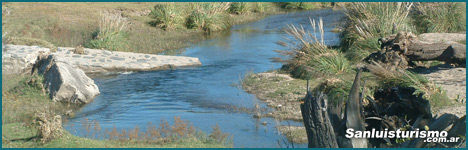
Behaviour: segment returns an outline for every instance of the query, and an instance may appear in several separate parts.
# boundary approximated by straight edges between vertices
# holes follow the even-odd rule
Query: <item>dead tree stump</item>
[[[338,146],[334,130],[329,118],[327,107],[328,100],[326,95],[322,92],[316,91],[312,93],[308,92],[305,102],[301,106],[302,115],[308,138],[308,148],[338,148]]]

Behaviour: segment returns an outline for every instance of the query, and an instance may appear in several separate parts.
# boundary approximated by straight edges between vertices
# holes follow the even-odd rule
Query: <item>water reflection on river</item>
[[[274,43],[286,36],[283,30],[289,24],[302,25],[309,28],[309,17],[315,19],[322,17],[325,25],[325,43],[329,45],[337,45],[339,41],[339,35],[330,31],[335,28],[344,16],[342,12],[327,10],[320,10],[316,11],[300,12],[270,16],[262,20],[252,23],[234,26],[231,30],[208,40],[192,45],[179,55],[197,57],[204,64],[200,67],[163,71],[140,72],[110,76],[103,76],[94,78],[102,93],[92,102],[77,112],[75,117],[65,124],[65,128],[75,134],[82,136],[78,130],[82,130],[79,124],[85,118],[98,121],[103,128],[131,129],[137,125],[144,130],[148,122],[158,125],[162,118],[172,122],[174,116],[179,116],[184,120],[188,120],[196,127],[208,133],[212,131],[212,126],[218,124],[221,130],[233,135],[234,147],[279,147],[277,140],[281,140],[285,137],[278,133],[275,127],[279,125],[298,125],[302,126],[302,122],[286,121],[279,121],[269,118],[254,119],[248,111],[258,103],[265,107],[255,96],[245,92],[236,85],[247,72],[261,72],[280,68],[282,64],[271,62],[270,58],[281,56],[272,50],[285,49]],[[306,147],[306,144],[295,144],[295,147]],[[268,124],[258,124],[264,122]]]

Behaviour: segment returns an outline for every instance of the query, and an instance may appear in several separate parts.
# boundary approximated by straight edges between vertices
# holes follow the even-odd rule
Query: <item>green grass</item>
[[[44,40],[32,38],[18,37],[8,37],[10,38],[6,39],[8,41],[4,41],[10,44],[20,45],[24,45],[33,46],[33,45],[48,48],[53,52],[55,52],[57,49],[58,48],[54,45]]]
[[[298,78],[307,79],[311,79],[316,76],[325,75],[329,75],[345,73],[349,72],[351,68],[351,63],[345,57],[345,55],[338,50],[330,48],[324,44],[324,37],[323,24],[322,20],[310,20],[310,24],[314,31],[307,31],[303,28],[299,28],[292,25],[285,31],[291,38],[285,39],[286,42],[282,41],[278,42],[278,44],[287,48],[289,48],[294,52],[287,52],[285,53],[291,55],[292,59],[287,62],[288,69],[294,77]]]
[[[196,29],[204,31],[208,33],[215,32],[227,29],[231,27],[231,23],[227,14],[217,11],[218,7],[225,7],[224,5],[220,4],[216,5],[208,3],[196,3],[198,4],[197,9],[192,11],[186,18],[185,26],[189,29]]]
[[[377,42],[378,38],[387,36],[392,34],[393,24],[395,24],[397,34],[398,31],[406,31],[410,32],[415,30],[414,29],[407,14],[411,11],[407,8],[410,4],[409,3],[383,2],[368,3],[360,2],[355,3],[351,3],[347,9],[346,13],[350,21],[348,26],[342,36],[341,47],[342,45],[342,51],[346,52],[349,59],[353,61],[361,61],[366,56],[372,52],[380,50],[380,46]]]
[[[185,47],[192,43],[198,42],[207,38],[206,32],[223,30],[228,28],[233,25],[257,20],[271,14],[283,13],[284,12],[272,3],[264,3],[267,7],[264,12],[257,11],[250,13],[239,15],[233,15],[224,10],[222,3],[169,3],[147,2],[136,2],[114,3],[109,2],[101,3],[27,3],[5,2],[2,6],[2,10],[11,9],[11,15],[2,17],[2,28],[4,33],[8,33],[5,39],[12,37],[46,40],[53,45],[61,47],[75,47],[79,45],[83,45],[94,48],[106,48],[121,51],[148,53],[159,53],[168,50],[177,50]],[[99,12],[107,12],[120,15],[130,23],[118,34],[102,34],[99,27],[101,17]],[[187,29],[185,23],[188,16],[193,12],[202,8],[209,14],[224,14],[208,18],[208,23],[201,28]],[[167,11],[161,11],[159,15],[154,11],[157,4],[158,7],[171,8]],[[153,26],[158,20],[166,23],[157,24],[157,27]],[[154,16],[162,16],[158,19]],[[249,5],[254,5],[254,3],[249,3]]]
[[[252,92],[257,93],[261,93],[259,92],[260,90],[263,95],[264,93],[265,98],[272,99],[280,99],[287,94],[296,94],[298,95],[305,94],[305,88],[307,81],[305,80],[298,79],[290,80],[286,80],[284,77],[274,76],[267,78],[261,77],[259,78],[255,76],[257,75],[251,74],[247,74],[244,78],[241,83],[244,88],[246,87],[251,88]],[[310,83],[310,87],[315,87],[317,84],[316,80],[312,80]],[[281,74],[281,73],[274,71],[275,72],[279,74]],[[296,100],[290,100],[293,101],[297,101],[298,99]]]
[[[120,51],[124,51],[129,48],[129,43],[128,34],[125,30],[129,24],[127,19],[123,18],[121,13],[114,13],[103,11],[101,11],[99,18],[99,30],[95,34],[92,40],[85,44],[84,46],[90,48],[99,49],[103,48],[104,49]]]
[[[413,21],[417,28],[418,32],[422,33],[435,32],[443,33],[444,32],[457,32],[466,31],[466,2],[451,2],[449,3],[422,3],[416,7],[417,13],[412,15]]]
[[[252,11],[255,12],[262,13],[266,12],[268,9],[272,9],[270,8],[274,6],[270,6],[269,3],[263,2],[256,2],[253,4]]]
[[[189,138],[178,141],[167,143],[161,144],[157,144],[139,141],[123,141],[101,140],[96,140],[85,138],[78,137],[66,132],[59,138],[48,142],[49,143],[42,144],[34,140],[27,140],[25,141],[16,139],[26,139],[35,136],[34,131],[20,124],[9,124],[5,125],[2,125],[2,134],[4,138],[13,139],[17,141],[6,141],[2,142],[2,147],[5,148],[223,148],[227,146],[214,142],[209,142],[201,140],[197,138]]]
[[[183,24],[184,14],[183,9],[181,5],[177,6],[176,5],[175,3],[171,3],[167,4],[157,4],[152,10],[149,16],[155,19],[154,24],[154,25],[162,28],[166,30],[174,30],[178,28],[181,28]]]
[[[347,14],[350,21],[347,28],[342,35],[341,48],[351,63],[356,64],[361,63],[363,58],[368,56],[369,54],[380,50],[380,46],[377,42],[377,38],[392,35],[393,23],[395,23],[396,31],[404,31],[416,33],[435,32],[457,32],[464,31],[466,27],[465,18],[466,8],[465,3],[420,3],[415,6],[410,3],[362,3],[350,3],[347,8]],[[407,71],[403,73],[393,72],[383,69],[377,71],[373,71],[375,77],[370,79],[373,83],[372,89],[391,86],[412,87],[416,89],[415,94],[423,94],[425,98],[429,100],[433,107],[440,107],[451,104],[448,99],[441,89],[420,75]],[[339,95],[345,94],[349,92],[339,87],[350,87],[350,83],[343,85],[338,85],[336,89],[330,88],[335,91]],[[429,61],[427,62],[415,62],[421,65],[428,67],[441,64],[441,62],[435,61]],[[408,6],[412,6],[410,11]],[[466,41],[460,41],[461,44]]]
[[[40,112],[46,112],[50,110],[58,110],[63,111],[67,109],[65,106],[59,103],[55,103],[50,100],[48,95],[42,91],[42,77],[38,76],[23,76],[2,76],[2,124],[15,123],[31,123],[34,118],[35,113]]]
[[[315,2],[279,2],[278,5],[279,5],[283,8],[288,9],[297,9],[306,10],[319,8],[323,7],[327,7],[331,5],[327,3]]]
[[[249,3],[245,2],[234,2],[230,5],[229,10],[230,13],[239,14],[245,14],[251,12],[249,11],[250,7],[249,9],[250,6]]]

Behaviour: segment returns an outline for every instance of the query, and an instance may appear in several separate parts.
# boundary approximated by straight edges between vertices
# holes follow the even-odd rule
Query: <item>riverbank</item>
[[[280,60],[286,63],[281,69],[262,73],[246,75],[243,81],[243,88],[248,92],[253,94],[273,108],[274,112],[264,115],[276,118],[287,118],[292,120],[303,119],[299,108],[301,101],[305,96],[306,79],[310,80],[310,90],[324,92],[334,102],[339,102],[335,99],[347,99],[355,73],[354,68],[360,68],[366,64],[362,60],[370,54],[379,50],[379,46],[376,41],[380,37],[390,35],[392,24],[388,24],[387,19],[378,19],[396,17],[401,19],[398,25],[393,24],[394,31],[404,29],[416,32],[465,32],[466,28],[463,21],[449,28],[447,24],[434,22],[422,25],[422,21],[442,19],[425,13],[433,4],[416,3],[416,11],[425,11],[420,14],[412,14],[402,17],[407,10],[398,10],[402,5],[409,6],[409,4],[397,3],[351,3],[348,12],[350,23],[342,35],[342,40],[339,49],[332,49],[327,46],[315,35],[308,35],[317,39],[305,38],[299,33],[313,32],[293,27],[286,30],[290,36],[301,42],[299,44],[287,41],[279,43],[291,49],[283,53],[291,56],[289,60]],[[447,64],[443,68],[434,69],[442,62],[417,62],[424,65],[415,66],[417,73],[408,72],[399,79],[381,77],[388,73],[364,72],[363,78],[367,92],[362,95],[372,97],[370,91],[389,86],[414,88],[423,93],[430,103],[433,114],[439,116],[445,113],[455,114],[458,118],[466,114],[465,99],[465,68],[455,68]],[[456,13],[464,14],[467,10],[463,3],[440,3],[441,8],[429,10],[441,14],[448,18],[451,14],[444,10],[449,7],[456,8]],[[395,11],[394,16],[381,14],[380,7]],[[450,22],[459,22],[456,20],[465,18],[456,16]],[[466,40],[460,39],[458,43],[466,44]],[[287,137],[293,140],[305,137]],[[415,24],[416,29],[406,28]],[[286,106],[287,109],[281,109],[277,106]],[[422,68],[428,64],[430,68]],[[364,16],[378,16],[373,18]],[[430,28],[438,25],[439,28]],[[437,39],[446,39],[441,36]],[[319,28],[317,32],[323,32]],[[301,131],[306,132],[303,127]]]
[[[74,105],[68,105],[64,103],[53,102],[44,92],[41,76],[17,75],[2,75],[2,148],[29,148],[33,147],[40,148],[54,148],[58,147],[81,148],[135,148],[139,147],[154,148],[203,148],[207,147],[216,148],[233,147],[229,144],[229,140],[224,137],[215,137],[225,134],[217,129],[207,135],[182,121],[177,127],[182,129],[175,128],[176,126],[168,126],[165,132],[160,132],[161,129],[156,127],[148,133],[137,130],[130,130],[114,131],[110,129],[101,129],[98,122],[91,122],[81,126],[85,128],[89,125],[93,133],[109,131],[106,136],[118,136],[118,138],[100,140],[80,137],[73,135],[61,127],[62,122],[65,123],[68,117],[73,117],[72,111],[78,108]],[[178,138],[165,138],[163,133],[168,133],[172,134],[183,133],[189,135]],[[63,119],[55,120],[55,116],[62,116]],[[197,131],[197,134],[192,133],[189,129]],[[41,114],[45,115],[45,118],[40,118]],[[54,122],[61,125],[54,125]]]
[[[213,22],[209,27],[218,30],[228,29],[230,26],[255,21],[270,15],[285,13],[289,10],[295,8],[285,9],[281,8],[279,4],[267,2],[263,3],[241,3],[234,8],[231,8],[232,3],[162,3],[158,2],[144,3],[140,2],[128,3],[23,3],[5,2],[2,6],[3,15],[2,28],[6,36],[3,41],[9,43],[18,45],[33,44],[41,44],[52,45],[56,47],[75,47],[81,45],[90,48],[100,49],[101,48],[112,50],[153,54],[171,50],[177,50],[186,47],[191,44],[204,40],[210,37],[204,28],[208,27],[199,26],[198,22],[201,23],[207,21]],[[204,13],[215,13],[217,17],[205,16],[216,20],[192,20],[192,25],[187,25],[185,20],[189,20],[190,13],[198,11]],[[173,15],[178,19],[170,22],[175,26],[166,29],[165,25],[157,23],[162,21],[159,15]],[[113,19],[119,19],[114,21],[116,25],[111,25],[101,20],[111,21]],[[104,30],[118,33],[114,35],[104,35]],[[308,9],[322,7],[321,3],[314,4]],[[164,8],[160,14],[154,12],[160,8]],[[111,26],[118,26],[123,28],[116,29]],[[32,41],[45,41],[43,42],[30,42]],[[113,40],[106,40],[107,37]],[[111,38],[107,36],[116,36]]]

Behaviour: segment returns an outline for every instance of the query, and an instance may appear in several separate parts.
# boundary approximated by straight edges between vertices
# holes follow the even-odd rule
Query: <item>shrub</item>
[[[62,119],[60,115],[57,115],[53,116],[49,114],[51,113],[37,113],[36,115],[35,113],[35,118],[34,122],[39,133],[38,137],[41,138],[41,143],[45,143],[53,139],[55,139],[59,137],[63,134],[62,123]]]
[[[155,19],[153,23],[153,25],[160,27],[163,29],[168,30],[172,30],[181,27],[183,23],[183,20],[182,11],[176,7],[175,6],[174,4],[157,4],[154,8],[149,15],[151,17]]]
[[[98,49],[102,48],[112,50],[122,51],[129,48],[128,43],[127,34],[124,30],[128,23],[128,22],[125,18],[124,19],[120,13],[100,12],[99,29],[97,33],[95,34],[94,39],[84,45],[85,47]]]
[[[447,3],[419,3],[416,8],[417,13],[413,16],[415,25],[420,33],[433,32],[457,32],[466,30],[466,3],[456,3],[451,2]]]

